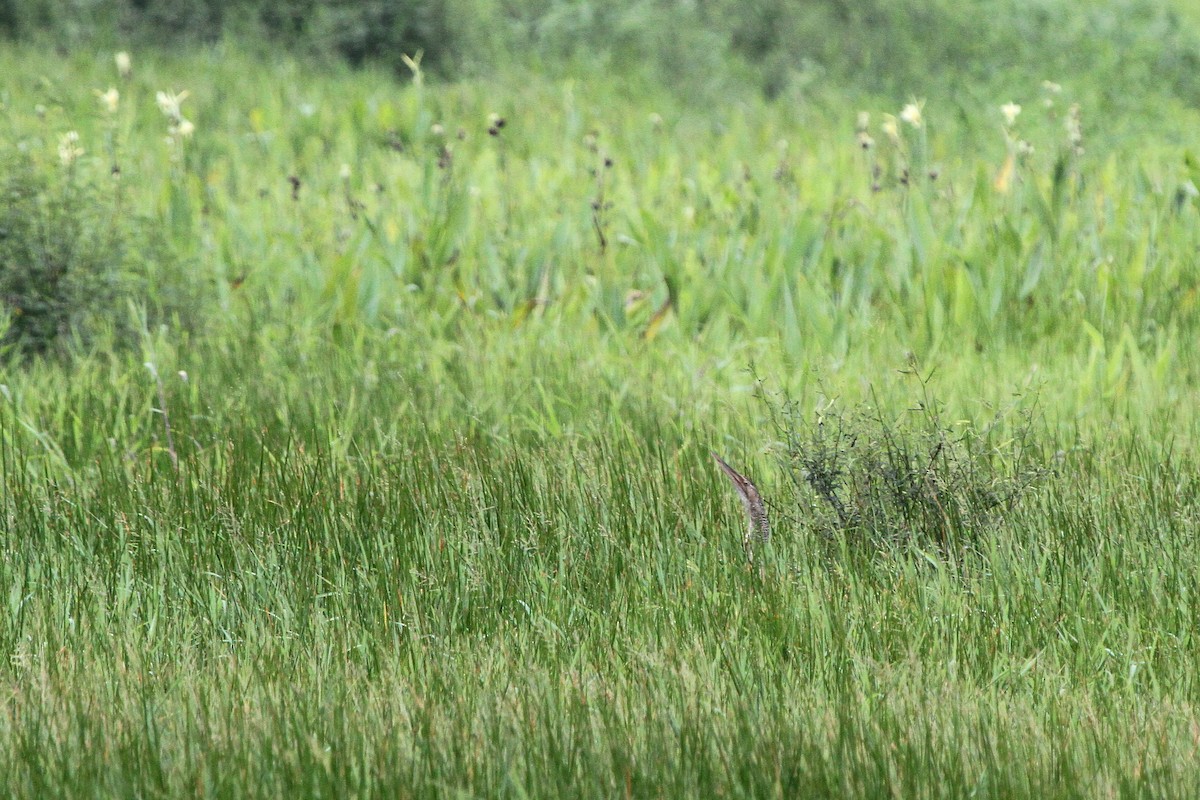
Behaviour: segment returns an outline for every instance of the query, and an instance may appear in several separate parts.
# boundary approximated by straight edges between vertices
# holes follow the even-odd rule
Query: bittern
[[[770,528],[765,505],[756,487],[752,481],[735,470],[714,452],[710,451],[712,456],[725,474],[729,477],[741,500],[748,519],[748,527],[742,541],[749,560],[753,562],[753,544],[755,537],[765,544],[770,539]]]

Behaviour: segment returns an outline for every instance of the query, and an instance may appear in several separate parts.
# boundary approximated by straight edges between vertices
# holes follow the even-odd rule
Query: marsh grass
[[[587,796],[619,794],[865,795],[894,791],[925,797],[1014,794],[1071,797],[1111,791],[1186,797],[1195,786],[1195,607],[1178,601],[1197,589],[1189,520],[1194,511],[1193,469],[1135,445],[1132,454],[1148,466],[1137,486],[1115,485],[1111,465],[1095,460],[1003,519],[976,549],[948,562],[914,548],[826,555],[799,525],[776,531],[764,579],[744,566],[736,517],[702,450],[671,440],[647,444],[612,430],[609,440],[554,444],[516,456],[505,446],[416,435],[388,441],[386,453],[341,455],[244,431],[179,463],[98,459],[91,479],[70,484],[31,477],[17,451],[4,452],[6,698],[0,743],[6,757],[5,791],[16,795],[386,793],[539,794],[556,788]]]
[[[4,365],[0,377],[0,793],[7,796],[438,796],[1193,797],[1197,795],[1197,469],[1195,225],[1188,163],[1169,137],[1195,116],[1175,107],[1133,153],[1084,106],[1087,152],[1063,163],[1061,117],[1025,132],[1038,150],[996,188],[1008,144],[991,108],[956,118],[930,97],[921,155],[941,173],[875,189],[844,99],[694,110],[663,94],[632,97],[619,82],[430,83],[257,60],[224,46],[171,56],[138,53],[120,105],[128,213],[150,222],[199,289],[178,317],[150,313],[175,284],[164,271],[131,305],[135,344],[69,341],[65,358]],[[876,456],[922,465],[974,429],[963,472],[942,472],[964,497],[1016,485],[1021,502],[982,514],[967,548],[942,548],[920,517],[899,527],[886,500],[879,546],[861,547],[817,517],[781,515],[753,570],[744,562],[740,509],[707,452],[726,452],[778,506],[790,477],[764,457],[775,437],[745,365],[753,363],[807,410],[824,397],[871,405]],[[58,130],[77,130],[88,153],[115,122],[97,115],[89,89],[112,81],[110,55],[58,58],[18,47],[0,50],[0,72],[16,75],[3,145],[47,154]],[[909,352],[938,367],[932,427],[888,427],[913,407],[911,388],[893,378]],[[195,136],[166,145],[156,90],[186,91]],[[1016,394],[1036,398],[1044,416],[993,418]],[[106,160],[82,157],[77,169],[104,173]],[[492,112],[508,120],[500,137],[487,134]],[[792,454],[820,456],[802,436]]]

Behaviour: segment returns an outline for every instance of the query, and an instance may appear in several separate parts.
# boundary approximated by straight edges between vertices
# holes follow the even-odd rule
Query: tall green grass
[[[88,480],[68,484],[28,474],[22,453],[5,449],[6,704],[0,743],[6,757],[5,790],[20,795],[216,793],[261,796],[302,793],[635,794],[868,795],[895,791],[914,796],[1010,795],[1085,796],[1110,792],[1183,797],[1195,790],[1195,568],[1188,514],[1195,501],[1194,462],[1166,461],[1160,449],[1131,443],[1121,464],[1091,453],[1070,457],[1041,501],[1008,518],[981,550],[948,562],[919,551],[899,551],[886,558],[820,554],[801,523],[779,527],[761,579],[744,565],[728,496],[699,451],[665,425],[657,441],[625,433],[522,450],[476,440],[434,439],[414,421],[382,451],[334,455],[328,447],[274,446],[254,430],[232,430],[224,445],[183,458],[176,473],[164,459],[129,462],[117,454],[97,459]]]
[[[1098,87],[1002,97],[959,114],[943,96],[927,98],[921,128],[900,121],[893,141],[883,123],[902,103],[821,95],[801,104],[750,99],[707,110],[600,79],[452,83],[263,62],[224,45],[178,56],[135,52],[133,78],[118,79],[108,53],[53,58],[17,47],[0,52],[7,88],[0,145],[55,181],[64,178],[56,147],[62,132],[79,132],[78,176],[105,186],[119,166],[123,221],[158,238],[123,298],[46,358],[5,363],[0,378],[0,788],[10,796],[880,796],[1194,797],[1197,790],[1196,506],[1196,174],[1186,147],[1173,139],[1196,115],[1159,96],[1165,118],[1110,120],[1082,105],[1083,152],[1063,128],[1071,104]],[[1046,479],[967,548],[863,547],[804,518],[772,458],[784,446],[758,393],[787,392],[805,417],[861,402],[894,419],[919,399],[897,371],[916,361],[951,422],[986,423],[1018,393],[1041,411],[1033,428],[998,426],[995,439],[1029,434]],[[737,504],[707,454],[713,448],[753,476],[773,505],[775,537],[753,569],[744,562]],[[180,91],[193,135],[171,141],[154,93]],[[1006,135],[998,105],[1012,99],[1025,107]],[[116,114],[103,111],[91,89],[120,89]],[[854,138],[858,111],[870,111],[868,151]]]

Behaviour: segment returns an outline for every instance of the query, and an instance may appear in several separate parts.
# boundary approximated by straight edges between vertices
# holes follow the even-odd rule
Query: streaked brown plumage
[[[753,561],[752,545],[755,537],[763,543],[769,541],[770,531],[765,504],[753,482],[735,470],[714,452],[710,453],[721,469],[731,480],[741,500],[748,519],[748,527],[743,539],[748,558]]]

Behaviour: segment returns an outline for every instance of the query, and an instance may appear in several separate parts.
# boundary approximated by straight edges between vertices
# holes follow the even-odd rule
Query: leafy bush
[[[446,0],[281,0],[201,0],[125,0],[116,4],[122,25],[133,33],[149,34],[155,40],[190,39],[215,40],[228,31],[245,31],[248,26],[258,26],[268,37],[287,46],[305,46],[340,57],[356,67],[368,62],[384,63],[402,74],[407,74],[400,57],[421,51],[427,54],[426,67],[443,68],[456,49],[457,31],[472,24],[463,18],[452,26]]]
[[[808,66],[871,90],[900,94],[929,92],[933,86],[948,87],[970,78],[986,84],[1001,76],[1031,85],[1043,79],[1101,71],[1126,87],[1165,85],[1187,98],[1200,91],[1195,69],[1200,53],[1200,39],[1171,4],[1144,0],[1121,0],[1115,3],[1074,3],[1057,0],[973,0],[863,0],[853,3],[831,0],[797,3],[780,0],[710,0],[700,5],[706,28],[727,32],[729,52],[756,68],[768,95],[783,89],[796,72]]]
[[[425,66],[444,71],[456,49],[456,26],[451,24],[446,2],[423,0],[343,0],[322,5],[310,27],[310,33],[320,48],[337,54],[356,67],[370,61],[384,63],[399,74],[408,75],[408,70],[402,62],[403,56],[423,52]]]
[[[1109,77],[1115,93],[1158,87],[1193,101],[1200,95],[1200,37],[1182,12],[1184,1],[1128,0],[1076,3],[1059,0],[864,0],[850,4],[841,0],[697,0],[686,4],[677,0],[541,0],[519,3],[485,0],[74,0],[67,2],[0,0],[0,34],[23,36],[46,30],[61,42],[92,46],[113,32],[149,43],[216,40],[226,33],[263,35],[272,44],[340,58],[353,64],[382,63],[407,76],[401,57],[423,51],[427,69],[449,77],[470,69],[488,73],[504,67],[600,70],[658,80],[695,97],[749,80],[770,97],[820,79],[902,97],[962,86],[964,79],[1035,87],[1042,79],[1101,73]]]
[[[136,333],[130,325],[128,300],[143,306],[150,321],[179,320],[190,322],[200,313],[202,286],[175,262],[161,237],[149,226],[121,209],[119,189],[102,189],[84,177],[77,164],[60,170],[40,169],[31,158],[20,156],[7,158],[0,181],[0,312],[0,353],[21,359],[62,350],[63,341],[74,340],[86,345],[102,330],[116,335],[118,343]]]
[[[29,159],[18,158],[5,165],[0,206],[0,303],[7,317],[7,327],[0,339],[4,349],[23,355],[43,354],[65,333],[84,331],[93,317],[111,307],[121,292],[124,242],[120,225],[107,218],[107,210],[94,188],[77,178],[73,171],[59,176],[37,170]]]

